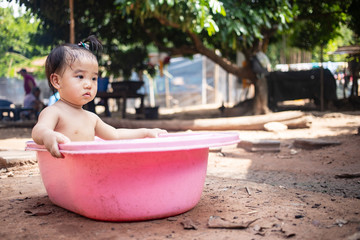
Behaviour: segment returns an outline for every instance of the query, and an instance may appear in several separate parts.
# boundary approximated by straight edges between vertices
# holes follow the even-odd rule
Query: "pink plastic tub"
[[[54,204],[89,218],[108,221],[134,221],[161,218],[176,215],[192,209],[199,202],[202,192],[206,174],[209,147],[236,144],[239,140],[238,133],[193,133],[167,134],[157,138],[109,141],[75,142],[60,145],[61,152],[66,157],[62,159],[53,158],[44,147],[28,141],[26,149],[37,151],[38,162],[42,179],[49,197]]]

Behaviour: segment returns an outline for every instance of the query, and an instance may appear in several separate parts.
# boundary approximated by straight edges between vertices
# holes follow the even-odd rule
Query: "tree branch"
[[[179,47],[175,47],[171,48],[165,46],[162,42],[158,41],[158,40],[154,34],[148,29],[145,29],[144,27],[144,31],[147,35],[158,48],[160,51],[169,53],[173,56],[180,55],[192,55],[198,53],[194,47],[185,45]]]
[[[220,57],[222,56],[217,55],[215,51],[207,48],[204,45],[197,35],[189,31],[187,31],[187,33],[191,38],[195,46],[195,48],[198,52],[199,53],[206,56],[213,61],[218,64],[226,71],[240,78],[246,78],[255,81],[256,77],[255,75],[248,64],[244,67],[241,67],[233,63],[226,58]]]
[[[255,81],[256,77],[248,63],[245,67],[241,67],[233,63],[227,59],[217,55],[215,51],[204,46],[203,42],[199,39],[198,35],[188,30],[185,32],[191,39],[194,45],[194,47],[183,46],[179,48],[172,48],[167,50],[171,51],[174,55],[174,53],[181,54],[192,54],[199,53],[207,57],[217,64],[221,66],[224,70],[240,78],[246,78]],[[180,30],[180,25],[169,21],[166,19],[158,15],[159,16],[154,16],[161,24],[165,26],[169,26]]]

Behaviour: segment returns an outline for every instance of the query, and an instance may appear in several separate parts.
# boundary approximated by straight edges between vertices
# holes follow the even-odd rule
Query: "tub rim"
[[[215,147],[219,147],[227,145],[237,144],[240,140],[238,132],[186,132],[184,133],[172,133],[162,134],[155,138],[130,139],[114,140],[107,140],[97,139],[93,141],[72,142],[64,144],[59,144],[60,152],[64,154],[90,154],[123,153],[159,152],[166,151],[172,151],[196,149]],[[25,150],[36,151],[42,152],[43,151],[47,151],[44,145],[39,145],[32,141],[27,141]]]

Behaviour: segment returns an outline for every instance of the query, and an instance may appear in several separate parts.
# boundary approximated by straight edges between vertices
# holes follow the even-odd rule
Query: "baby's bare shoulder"
[[[40,118],[43,117],[58,116],[60,112],[60,109],[54,105],[50,106],[48,106],[41,111],[39,116]]]
[[[86,116],[87,117],[94,120],[100,119],[100,117],[95,113],[88,111],[84,111],[84,112]]]

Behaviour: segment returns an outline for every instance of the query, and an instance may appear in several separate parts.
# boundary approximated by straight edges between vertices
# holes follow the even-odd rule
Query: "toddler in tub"
[[[52,50],[48,56],[45,65],[46,74],[50,88],[54,91],[58,91],[60,96],[59,101],[43,110],[40,114],[37,122],[32,131],[32,137],[35,142],[40,145],[44,145],[51,155],[59,158],[63,157],[58,148],[58,143],[66,143],[72,141],[93,141],[96,136],[105,140],[111,140],[152,137],[156,137],[161,133],[166,133],[166,131],[161,129],[116,129],[102,121],[96,114],[85,110],[81,107],[95,98],[97,91],[98,67],[98,62],[96,57],[92,51],[97,51],[103,49],[100,41],[94,36],[90,36],[85,41],[78,44],[67,44],[61,45]]]

